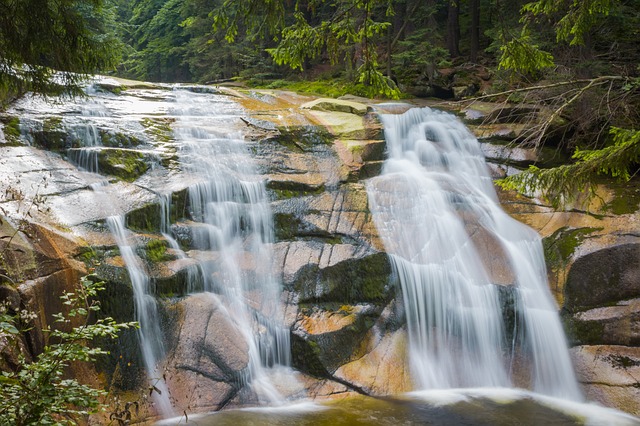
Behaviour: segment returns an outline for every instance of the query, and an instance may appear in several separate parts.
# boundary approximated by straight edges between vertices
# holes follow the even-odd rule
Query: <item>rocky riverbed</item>
[[[27,306],[38,314],[36,326],[25,339],[25,352],[36,355],[46,341],[38,329],[51,323],[51,315],[63,309],[56,295],[73,288],[80,276],[92,270],[108,286],[102,297],[103,312],[121,321],[135,317],[131,283],[119,249],[104,221],[107,217],[121,213],[135,235],[137,256],[143,261],[157,297],[168,356],[156,379],[168,382],[174,407],[194,412],[242,406],[256,402],[243,393],[243,384],[236,379],[247,365],[247,349],[233,337],[239,332],[224,318],[220,298],[193,292],[190,272],[195,265],[218,261],[216,251],[198,252],[192,243],[199,226],[190,215],[188,188],[199,181],[176,160],[181,148],[173,135],[175,87],[104,79],[93,87],[90,98],[49,104],[31,97],[19,101],[0,117],[0,184],[3,244],[10,246],[1,269],[16,282],[2,284],[0,296],[13,304]],[[364,181],[380,173],[385,154],[383,130],[376,113],[401,111],[430,103],[425,101],[392,104],[352,98],[339,100],[316,99],[287,92],[187,86],[181,88],[218,101],[224,118],[204,125],[240,134],[250,148],[267,190],[274,226],[274,273],[282,283],[286,323],[291,331],[292,362],[297,379],[283,387],[283,393],[335,398],[354,394],[387,395],[411,391],[413,386],[406,358],[406,327],[393,272],[371,218]],[[542,234],[550,284],[564,320],[576,371],[588,399],[640,416],[640,187],[636,179],[625,187],[601,186],[597,199],[568,211],[557,211],[539,201],[499,190],[502,205],[513,216]],[[516,146],[541,112],[495,104],[432,104],[460,115],[480,140],[494,178],[509,174],[528,164],[554,161],[554,151]],[[147,393],[136,335],[131,331],[109,347],[113,355],[84,376],[132,401]],[[509,272],[495,260],[495,244],[480,233],[473,240],[491,267],[493,284],[510,284]],[[5,369],[15,364],[17,354],[3,348],[0,364]],[[166,220],[180,247],[170,245],[163,235]],[[169,218],[162,222],[163,206],[169,204]],[[95,145],[86,149],[87,131]],[[96,203],[97,192],[110,201]],[[93,163],[100,174],[90,173]]]

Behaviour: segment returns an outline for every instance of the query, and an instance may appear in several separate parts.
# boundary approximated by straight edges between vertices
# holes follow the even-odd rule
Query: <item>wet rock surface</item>
[[[253,403],[243,392],[242,378],[248,364],[247,347],[226,312],[220,294],[189,294],[192,269],[197,263],[210,267],[220,260],[219,253],[194,250],[193,240],[207,231],[193,221],[188,189],[201,182],[177,161],[181,146],[172,133],[177,121],[168,101],[173,93],[160,86],[115,81],[103,83],[103,89],[122,93],[105,95],[105,103],[60,105],[46,109],[37,101],[18,104],[10,114],[0,117],[0,205],[3,217],[24,218],[25,206],[43,196],[42,205],[30,210],[31,236],[10,241],[15,253],[2,269],[10,268],[25,283],[14,291],[6,290],[7,301],[18,297],[38,311],[40,324],[46,325],[60,308],[56,294],[73,287],[90,266],[108,285],[102,300],[104,312],[122,322],[134,319],[131,279],[104,222],[109,216],[125,215],[128,229],[132,230],[136,253],[150,277],[154,293],[158,299],[167,340],[167,362],[159,368],[156,379],[168,383],[174,405],[197,412]],[[372,109],[397,113],[411,106],[406,104],[368,105],[362,100],[315,100],[294,93],[212,88],[206,93],[221,97],[228,116],[223,122],[206,124],[240,132],[255,157],[267,188],[274,217],[274,270],[286,291],[288,323],[291,327],[293,365],[303,372],[294,392],[320,398],[336,398],[355,393],[386,395],[413,389],[406,357],[407,337],[392,269],[371,219],[364,181],[380,172],[385,153],[382,128]],[[638,258],[638,206],[621,206],[614,195],[604,197],[607,208],[602,215],[579,210],[560,213],[536,201],[501,192],[504,205],[514,217],[529,224],[544,236],[552,290],[565,314],[578,374],[590,399],[638,414],[638,348],[640,337]],[[539,151],[510,145],[527,136],[527,120],[534,111],[477,104],[464,110],[476,135],[485,138],[483,153],[495,163],[496,176],[512,173],[516,168],[544,160]],[[105,367],[112,385],[128,391],[144,387],[135,331],[124,335],[110,350],[120,358]],[[484,263],[490,266],[492,284],[507,286],[514,280],[495,241],[478,231],[473,238]],[[92,116],[100,143],[97,174],[77,168],[78,129],[84,127]],[[166,229],[161,221],[163,197],[168,197],[170,229]],[[43,347],[43,336],[33,335],[27,345]],[[161,232],[172,234],[180,249],[170,246]],[[16,229],[4,221],[1,235],[11,235]],[[3,354],[3,366],[15,361],[16,354]],[[151,241],[162,241],[163,249],[149,247]],[[107,108],[117,119],[101,117]],[[29,135],[21,139],[21,123]]]

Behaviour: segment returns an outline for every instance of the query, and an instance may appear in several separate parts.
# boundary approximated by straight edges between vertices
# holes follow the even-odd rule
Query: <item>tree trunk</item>
[[[455,57],[459,56],[459,42],[460,38],[459,15],[459,0],[449,0],[448,9],[447,36],[447,43],[449,52],[451,57]]]
[[[480,8],[479,6],[480,0],[470,0],[469,3],[470,7],[471,19],[470,34],[471,38],[470,51],[470,61],[476,64],[479,51],[480,23]]]

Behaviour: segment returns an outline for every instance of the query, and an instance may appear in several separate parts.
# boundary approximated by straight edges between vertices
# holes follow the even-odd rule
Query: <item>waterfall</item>
[[[162,372],[158,369],[165,355],[162,333],[160,329],[156,301],[149,288],[150,280],[134,251],[135,245],[130,241],[134,237],[126,230],[123,216],[110,216],[106,221],[109,228],[114,236],[131,281],[134,296],[135,316],[139,324],[138,334],[145,368],[150,384],[155,390],[152,395],[160,413],[165,417],[174,413],[169,398],[169,393],[162,376]]]
[[[478,142],[459,120],[450,114],[426,109],[412,109],[401,115],[382,115],[388,154],[381,175],[367,182],[368,197],[374,220],[396,272],[401,286],[407,320],[410,343],[409,355],[412,370],[418,386],[424,389],[499,386],[514,386],[514,366],[522,358],[531,361],[527,380],[534,391],[553,396],[576,400],[582,399],[573,371],[557,310],[548,288],[540,238],[533,230],[509,217],[500,207]],[[511,295],[514,307],[513,324],[506,324],[503,309],[505,294]],[[496,260],[506,271],[496,272]]]
[[[99,151],[102,147],[102,142],[96,124],[84,123],[75,126],[71,129],[71,133],[75,139],[82,142],[84,146],[74,149],[70,149],[68,153],[70,160],[79,167],[89,172],[95,173],[99,173],[98,158]]]
[[[242,332],[249,348],[249,364],[243,379],[261,403],[277,404],[283,399],[267,377],[266,367],[290,364],[288,329],[282,325],[283,316],[280,299],[280,285],[272,273],[272,244],[274,239],[272,217],[263,180],[253,164],[247,144],[239,133],[225,130],[234,120],[239,121],[237,106],[225,97],[206,93],[202,94],[177,90],[176,94],[175,123],[174,132],[178,146],[178,156],[181,167],[197,181],[188,188],[191,219],[200,224],[192,227],[192,243],[194,255],[205,252],[212,254],[216,261],[203,261],[199,263],[202,290],[220,295],[229,316]]]

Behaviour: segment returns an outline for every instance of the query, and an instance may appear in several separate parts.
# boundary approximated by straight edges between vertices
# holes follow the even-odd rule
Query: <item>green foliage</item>
[[[294,69],[303,70],[308,61],[326,53],[332,65],[342,61],[352,64],[356,55],[358,64],[354,81],[360,85],[360,91],[367,96],[382,95],[392,98],[399,98],[399,91],[393,82],[379,71],[376,40],[384,34],[391,23],[375,19],[380,15],[387,17],[392,14],[391,0],[343,0],[332,2],[322,0],[308,4],[304,11],[302,2],[296,2],[293,23],[287,25],[284,2],[276,0],[255,0],[244,2],[227,1],[214,11],[214,29],[226,29],[226,39],[233,42],[239,35],[239,23],[243,22],[250,40],[270,35],[278,42],[276,47],[267,49],[277,65],[286,65]],[[384,13],[380,13],[380,7],[384,7]]]
[[[136,323],[116,323],[111,317],[90,322],[91,315],[100,309],[99,304],[94,300],[97,292],[104,289],[104,283],[94,281],[92,276],[82,277],[78,293],[66,293],[61,296],[62,303],[68,308],[67,314],[60,313],[53,315],[57,328],[46,327],[43,331],[49,342],[31,363],[21,353],[18,368],[14,371],[3,372],[0,376],[0,424],[27,425],[76,425],[79,419],[101,408],[100,397],[104,396],[105,392],[80,383],[78,380],[65,378],[65,370],[73,362],[94,362],[97,356],[107,353],[101,349],[89,346],[89,343],[98,338],[115,338],[120,330],[137,326]],[[23,326],[25,314],[19,315],[9,315],[5,310],[0,325],[0,331],[12,344],[17,345],[19,335],[15,332]],[[81,324],[70,329],[72,322]]]
[[[568,42],[570,46],[579,45],[584,45],[586,37],[594,26],[600,22],[601,17],[608,15],[616,0],[573,0],[569,1],[557,0],[540,0],[525,4],[521,10],[521,21],[524,25],[519,36],[507,38],[502,31],[500,51],[499,67],[525,74],[533,74],[555,65],[553,55],[541,49],[532,40],[535,24],[548,25],[549,21],[555,21],[554,26],[556,42]]]
[[[444,48],[437,45],[429,41],[433,29],[427,28],[421,28],[398,43],[397,53],[393,54],[394,65],[393,70],[399,81],[409,84],[418,76],[422,74],[427,74],[427,77],[432,77],[437,69],[451,66],[451,62],[448,59],[448,51]]]
[[[181,0],[162,0],[146,1],[138,0],[133,4],[131,22],[132,30],[129,42],[136,51],[130,54],[124,65],[129,76],[151,81],[190,81],[191,77],[188,67],[184,62],[185,47],[189,37],[182,23],[187,16],[185,3]]]
[[[585,36],[589,31],[598,21],[600,17],[608,14],[613,4],[618,3],[614,0],[573,0],[569,2],[557,0],[541,0],[535,2],[529,3],[523,6],[522,11],[525,15],[524,20],[528,19],[526,14],[530,14],[535,17],[543,15],[550,16],[562,13],[564,14],[555,25],[556,35],[558,42],[563,41],[568,42],[572,45],[580,45],[584,44]]]
[[[145,247],[146,254],[148,259],[153,262],[160,262],[171,259],[173,258],[167,254],[167,248],[163,240],[151,240]]]
[[[554,62],[553,57],[550,53],[540,50],[537,45],[532,43],[531,37],[524,29],[522,35],[503,44],[500,48],[501,55],[499,59],[499,68],[501,68],[525,74],[532,74],[544,69],[554,67]]]
[[[593,150],[576,150],[573,156],[575,163],[548,169],[541,169],[535,166],[531,166],[524,172],[502,179],[497,182],[502,188],[515,190],[528,195],[532,195],[539,191],[556,207],[560,206],[575,200],[577,195],[583,193],[586,187],[592,195],[595,190],[594,175],[607,175],[621,181],[628,181],[632,176],[632,171],[640,162],[640,131],[631,130],[612,127],[610,131],[611,139],[611,144],[605,148]]]
[[[114,9],[108,6],[104,0],[0,0],[0,84],[0,95],[16,95],[22,92],[29,91],[45,94],[56,94],[67,91],[79,93],[79,83],[88,75],[100,70],[106,70],[114,67],[118,58],[118,44],[113,25],[115,21]]]

